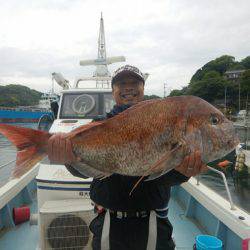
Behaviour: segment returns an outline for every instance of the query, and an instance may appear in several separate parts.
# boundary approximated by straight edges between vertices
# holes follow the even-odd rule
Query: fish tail
[[[16,164],[15,168],[12,173],[12,178],[18,178],[29,170],[46,155],[48,140],[51,135],[47,132],[28,128],[19,127],[6,124],[0,124],[0,133],[3,135],[16,146],[17,149]]]

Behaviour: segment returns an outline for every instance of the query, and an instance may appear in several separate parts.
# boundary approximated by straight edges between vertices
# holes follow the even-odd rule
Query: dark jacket
[[[171,186],[180,184],[188,180],[188,178],[177,171],[173,170],[166,174],[154,180],[150,181],[142,181],[133,192],[131,196],[129,194],[139,177],[123,176],[118,174],[114,174],[109,177],[102,180],[94,179],[91,185],[90,198],[97,204],[110,209],[120,211],[129,211],[152,210],[166,207],[168,203],[170,196],[170,192]],[[113,110],[109,113],[107,113],[107,119],[112,117],[118,114],[123,111],[129,107],[127,104],[122,106],[114,106]]]

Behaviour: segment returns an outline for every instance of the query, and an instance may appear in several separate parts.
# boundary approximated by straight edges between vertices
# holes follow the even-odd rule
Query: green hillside
[[[17,85],[11,84],[4,86],[0,86],[0,106],[8,107],[25,106],[30,106],[38,104],[42,93],[24,86],[22,85]]]
[[[174,89],[176,90],[171,91],[170,96],[187,95],[193,95],[198,96],[212,103],[224,103],[225,93],[226,92],[227,103],[227,107],[229,107],[233,110],[237,110],[239,107],[239,89],[240,87],[241,99],[241,109],[245,109],[246,102],[250,100],[250,56],[248,56],[239,62],[234,60],[236,59],[232,56],[228,55],[224,55],[207,63],[202,67],[195,72],[187,86],[184,87],[180,90]],[[225,76],[225,71],[231,71],[234,70],[245,70],[240,77],[240,78],[235,81],[228,80]]]

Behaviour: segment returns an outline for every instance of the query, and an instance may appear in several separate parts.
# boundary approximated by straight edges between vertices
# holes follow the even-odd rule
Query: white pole
[[[226,114],[227,106],[227,86],[225,86],[225,105],[224,103],[225,107],[225,112]]]
[[[241,110],[240,107],[241,103],[240,102],[240,91],[241,93],[240,84],[240,80],[239,82],[239,112]]]

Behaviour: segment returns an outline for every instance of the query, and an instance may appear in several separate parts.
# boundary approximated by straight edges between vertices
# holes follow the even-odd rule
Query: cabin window
[[[111,93],[105,93],[104,96],[104,108],[105,108],[104,112],[106,113],[110,112],[113,107],[115,104],[115,102]]]
[[[92,119],[104,115],[112,109],[115,104],[113,97],[111,92],[98,93],[92,92],[79,92],[75,93],[63,93],[61,107],[59,118],[62,119],[79,119],[83,118],[88,119]]]
[[[98,115],[99,115],[99,95],[96,93],[70,93],[68,94],[64,94],[63,97],[61,109],[60,116],[61,119],[70,118],[90,118],[90,119]]]

